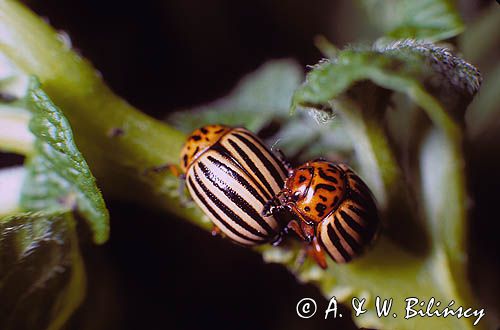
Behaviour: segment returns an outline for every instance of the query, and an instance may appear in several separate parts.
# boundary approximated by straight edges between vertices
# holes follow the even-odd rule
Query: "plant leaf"
[[[13,63],[10,62],[0,51],[0,151],[17,153],[25,155],[30,153],[32,149],[34,138],[28,128],[28,123],[31,116],[30,112],[25,109],[23,102],[19,100],[25,96],[29,80],[28,76],[20,72]]]
[[[294,91],[303,79],[302,70],[298,64],[291,60],[274,60],[267,63],[254,72],[242,79],[231,93],[222,99],[198,108],[176,112],[168,117],[167,121],[183,131],[188,133],[201,126],[213,123],[224,124],[231,126],[243,126],[253,131],[258,131],[273,119],[287,117],[289,108],[289,103]]]
[[[459,13],[455,5],[455,1],[447,0],[422,0],[418,1],[408,0],[361,0],[362,4],[373,21],[385,32],[387,36],[393,39],[400,39],[407,38],[422,39],[430,41],[437,41],[450,38],[459,34],[465,29]]]
[[[40,88],[38,83],[33,77],[28,92],[26,102],[33,115],[29,125],[31,132],[36,136],[35,147],[35,153],[27,161],[27,175],[22,192],[21,205],[24,209],[33,211],[42,210],[49,212],[57,210],[77,210],[88,223],[93,232],[94,241],[100,244],[105,242],[109,235],[109,215],[99,190],[85,160],[75,145],[71,129],[68,122],[61,112]]]
[[[369,308],[367,313],[354,319],[360,326],[404,329],[431,328],[469,329],[473,327],[471,320],[443,318],[402,318],[405,312],[405,299],[416,295],[427,302],[432,297],[444,303],[454,300],[457,306],[476,307],[467,278],[465,251],[466,201],[460,127],[465,109],[479,87],[482,78],[474,67],[442,48],[426,43],[405,40],[369,49],[347,49],[338,53],[337,57],[316,66],[308,75],[304,84],[294,95],[293,107],[312,108],[330,115],[338,114],[352,140],[361,173],[379,201],[386,228],[373,250],[360,259],[346,265],[332,265],[324,274],[314,266],[306,267],[299,275],[303,280],[315,282],[329,298],[334,295],[346,302],[352,297],[366,297]],[[396,147],[398,141],[389,144],[390,135],[384,124],[391,101],[391,92],[400,92],[426,113],[428,117],[410,129],[422,136],[411,142],[421,144],[412,147],[418,156],[409,169],[401,167],[403,160]],[[401,188],[414,198],[402,199],[408,202],[407,211],[417,210],[417,219],[423,233],[417,233],[408,215],[391,222],[386,211],[394,209]],[[374,302],[377,296],[394,299],[394,310],[399,317],[375,317]],[[409,235],[427,242],[423,250],[396,239],[395,234],[400,236]],[[448,92],[462,101],[458,102],[449,98]],[[487,326],[484,321],[477,326]]]
[[[85,287],[85,277],[76,235],[74,221],[71,213],[27,213],[0,219],[0,302],[0,328],[5,330],[10,329],[59,329],[83,300]]]

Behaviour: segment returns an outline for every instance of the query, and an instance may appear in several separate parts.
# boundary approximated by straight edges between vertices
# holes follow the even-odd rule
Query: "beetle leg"
[[[283,165],[287,171],[288,175],[290,176],[293,171],[293,168],[291,164],[286,157],[281,149],[277,148],[275,150],[278,155],[278,158],[279,160]]]
[[[274,205],[275,201],[274,198],[266,202],[261,213],[265,217],[273,215],[275,211],[276,206]]]
[[[169,170],[170,170],[173,175],[179,177],[184,176],[184,177],[186,176],[182,173],[180,171],[178,167],[174,165],[166,165]]]
[[[280,202],[280,197],[283,193],[281,192],[277,194],[279,195],[274,196],[273,198],[266,202],[261,213],[262,215],[266,217],[271,216],[284,211],[285,210],[285,206]]]
[[[171,164],[166,164],[162,165],[156,166],[149,168],[148,168],[143,172],[146,174],[151,173],[149,172],[157,173],[155,174],[161,173],[167,170],[171,172],[174,176],[178,177],[182,175],[182,174],[179,169],[178,166]]]
[[[305,237],[305,241],[311,243],[315,236],[315,231],[313,226],[306,223],[307,222],[301,221],[300,222],[300,226],[303,233]]]
[[[326,258],[323,250],[318,242],[316,237],[314,237],[311,242],[312,243],[305,244],[303,248],[301,248],[295,259],[294,264],[294,270],[297,271],[304,263],[307,256],[311,257],[322,269],[326,269],[327,265]]]
[[[278,233],[271,243],[272,246],[278,246],[283,242],[284,238],[284,234],[286,234],[286,231],[284,230]]]
[[[292,220],[296,223],[290,223],[288,224],[294,226],[297,228],[292,228],[295,232],[299,234],[300,238],[307,242],[311,242],[315,234],[314,225],[310,223],[307,219],[302,216],[293,203],[288,203],[287,205],[293,214],[299,219],[295,220]]]
[[[289,231],[293,231],[301,240],[306,240],[298,221],[296,220],[291,220],[287,225],[285,228],[285,233],[289,234],[288,233]]]
[[[212,229],[211,232],[212,236],[222,236],[222,232],[219,227],[218,227],[214,224]]]
[[[278,139],[271,147],[271,151],[275,153],[279,161],[280,161],[287,171],[289,175],[290,175],[293,169],[292,165],[291,164],[287,159],[285,155],[281,149],[276,147],[275,147],[279,141]]]
[[[178,176],[179,180],[178,193],[181,206],[186,207],[192,202],[192,198],[185,193],[186,189],[186,178],[185,174],[181,174]]]
[[[313,258],[316,262],[322,269],[326,269],[327,265],[324,251],[323,250],[317,239],[317,237],[314,237],[311,242],[311,243],[307,245],[306,249],[309,256]]]

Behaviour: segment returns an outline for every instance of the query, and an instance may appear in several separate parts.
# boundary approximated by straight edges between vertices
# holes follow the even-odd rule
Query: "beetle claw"
[[[215,225],[213,225],[213,227],[211,231],[211,235],[214,236],[221,236],[222,234],[221,230],[220,229],[220,228]]]
[[[317,264],[323,269],[327,269],[327,265],[324,251],[323,250],[317,239],[317,237],[314,237],[311,242],[307,245],[306,250],[307,250],[307,254],[314,259]]]

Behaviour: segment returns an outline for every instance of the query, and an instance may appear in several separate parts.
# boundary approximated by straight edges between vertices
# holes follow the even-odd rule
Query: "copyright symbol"
[[[306,319],[311,317],[316,313],[317,307],[315,300],[310,298],[303,298],[297,303],[296,308],[297,315],[302,318]]]

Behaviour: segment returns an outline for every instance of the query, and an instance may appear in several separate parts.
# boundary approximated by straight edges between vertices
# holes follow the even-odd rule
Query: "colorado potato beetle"
[[[274,197],[283,187],[287,171],[282,163],[264,144],[259,138],[249,131],[243,128],[235,128],[219,125],[209,125],[200,128],[191,133],[181,152],[181,169],[185,174],[186,184],[191,197],[223,234],[235,242],[247,246],[270,242],[278,238],[283,226],[274,215],[263,216],[262,212],[266,202]]]
[[[348,166],[321,160],[316,160],[304,164],[291,171],[282,191],[266,204],[264,214],[274,214],[284,211],[288,212],[292,218],[288,225],[298,236],[310,243],[308,247],[308,252],[322,268],[326,268],[326,262],[323,251],[325,250],[336,263],[345,263],[361,254],[366,246],[372,241],[377,231],[379,222],[377,208],[373,197],[369,189],[359,176],[352,171]]]

